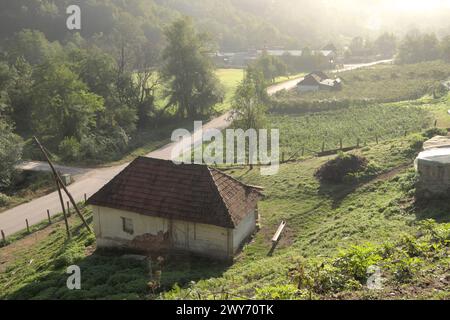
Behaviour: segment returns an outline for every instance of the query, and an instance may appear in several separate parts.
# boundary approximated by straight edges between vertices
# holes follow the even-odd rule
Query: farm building
[[[424,143],[424,151],[419,154],[415,162],[415,166],[419,176],[419,188],[422,195],[428,198],[435,196],[447,195],[450,190],[450,137],[437,136]]]
[[[150,252],[184,251],[222,259],[230,259],[256,230],[258,200],[262,197],[261,188],[246,185],[220,171],[203,165],[175,164],[171,161],[139,157],[87,201],[93,208],[94,231],[97,239],[97,246],[101,248],[110,248],[129,249],[133,251]]]
[[[324,72],[319,71],[317,72],[313,72],[305,76],[304,79],[297,84],[297,90],[300,92],[304,92],[324,90],[333,91],[342,90],[342,83],[339,78],[333,79],[329,78]]]

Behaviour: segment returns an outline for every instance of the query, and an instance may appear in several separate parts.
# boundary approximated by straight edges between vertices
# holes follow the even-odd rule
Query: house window
[[[133,220],[131,219],[122,217],[122,224],[123,230],[126,234],[127,233],[131,235],[134,234]]]

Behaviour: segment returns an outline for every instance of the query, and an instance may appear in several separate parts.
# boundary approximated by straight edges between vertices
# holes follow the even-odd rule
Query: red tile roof
[[[218,170],[202,165],[181,164],[177,165],[170,161],[143,157],[139,157],[88,200],[88,204],[124,210],[151,216],[189,221],[214,225],[227,228],[235,228],[249,212],[256,208],[257,202],[262,196],[259,188],[246,185]]]

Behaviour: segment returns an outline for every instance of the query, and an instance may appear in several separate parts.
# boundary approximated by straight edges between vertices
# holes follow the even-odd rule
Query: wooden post
[[[26,223],[27,233],[30,233],[30,231],[28,219],[26,219]]]
[[[47,153],[44,148],[36,137],[34,137],[35,140],[45,157],[51,168],[56,180],[58,181],[61,187],[65,192],[69,198],[78,215],[89,232],[93,232],[92,231],[90,227],[86,221],[84,217],[79,210],[77,205],[75,201],[70,193],[64,184],[61,178],[54,167]],[[64,203],[62,201],[62,207],[64,207]]]
[[[325,148],[325,141],[323,141],[322,146],[322,150],[321,148],[322,154],[324,152]]]
[[[52,224],[50,213],[50,210],[47,209],[47,215],[49,224]]]
[[[1,230],[1,234],[2,238],[4,244],[6,244],[6,238],[5,234],[3,230]]]
[[[64,219],[66,230],[67,235],[70,240],[71,236],[71,235],[67,217],[66,211],[62,195],[59,181],[55,177],[57,188],[57,189],[59,196],[60,202],[62,209]]]
[[[84,203],[86,206],[87,200],[87,195],[85,192],[84,197]]]
[[[360,144],[360,140],[361,139],[357,138],[357,148],[359,148]]]
[[[343,142],[341,137],[340,139],[340,150],[344,149],[343,148]]]

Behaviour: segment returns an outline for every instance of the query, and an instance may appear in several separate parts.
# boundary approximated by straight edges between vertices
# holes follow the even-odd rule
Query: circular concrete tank
[[[450,189],[450,148],[434,148],[436,149],[431,149],[421,152],[417,158],[415,163],[416,169],[419,175],[419,186],[421,190],[425,192],[427,196],[434,195],[439,195],[446,194]]]

